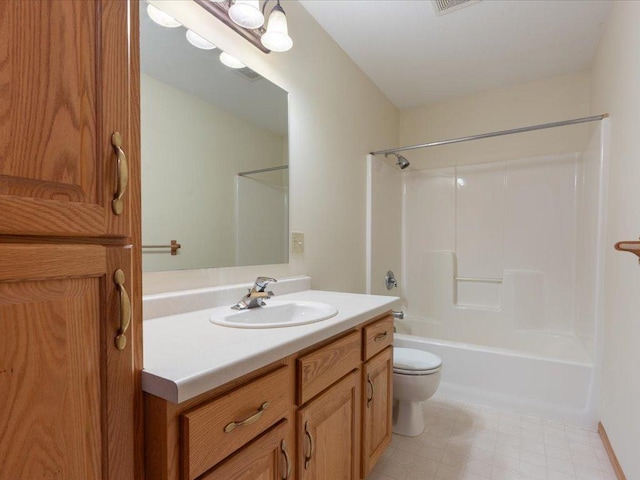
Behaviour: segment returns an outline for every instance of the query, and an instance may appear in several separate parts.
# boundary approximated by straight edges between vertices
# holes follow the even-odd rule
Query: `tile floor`
[[[394,435],[391,445],[366,480],[592,480],[616,480],[615,475],[597,432],[559,424],[535,417],[524,416],[468,403],[457,402],[440,396],[436,396],[424,403],[427,427],[422,435],[413,438]]]

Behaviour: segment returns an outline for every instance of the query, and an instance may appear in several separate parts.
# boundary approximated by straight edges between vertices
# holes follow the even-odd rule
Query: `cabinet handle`
[[[382,340],[386,338],[388,333],[386,331],[383,333],[379,334],[374,337],[374,342],[377,342]]]
[[[120,268],[114,272],[114,281],[119,291],[120,297],[120,326],[115,341],[116,348],[121,351],[126,347],[127,339],[125,334],[130,325],[131,319],[131,305],[129,296],[124,286],[125,280],[125,274]]]
[[[268,408],[269,404],[268,402],[264,402],[260,407],[256,413],[243,420],[239,421],[232,422],[225,426],[224,430],[227,434],[232,431],[237,427],[251,424],[257,421],[262,415],[267,408]]]
[[[308,455],[305,454],[304,462],[305,470],[307,470],[309,466],[309,464],[313,456],[315,448],[313,437],[310,432],[308,426],[308,422],[309,421],[305,422],[305,436],[308,438],[309,442],[310,450]]]
[[[369,408],[372,401],[373,401],[374,395],[374,385],[372,381],[371,380],[371,375],[369,374],[367,374],[367,383],[371,390],[371,394],[367,399],[367,408]]]
[[[282,480],[289,480],[290,478],[292,466],[287,450],[287,446],[286,445],[285,440],[282,440],[281,445],[281,451],[284,457],[285,463],[285,475]]]
[[[115,215],[120,215],[123,211],[123,202],[122,198],[127,188],[129,172],[127,159],[122,147],[122,136],[118,131],[112,134],[111,142],[116,156],[117,166],[116,189],[112,203],[112,209]]]

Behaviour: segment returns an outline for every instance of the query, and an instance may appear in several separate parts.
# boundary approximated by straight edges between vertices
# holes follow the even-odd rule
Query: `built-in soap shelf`
[[[623,251],[627,252],[632,253],[638,256],[640,262],[640,241],[622,241],[615,244],[615,249],[619,251]]]

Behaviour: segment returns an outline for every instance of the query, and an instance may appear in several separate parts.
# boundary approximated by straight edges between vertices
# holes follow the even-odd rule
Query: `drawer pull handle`
[[[374,385],[372,381],[371,380],[371,375],[367,373],[367,381],[368,385],[370,388],[371,392],[370,396],[367,397],[367,408],[370,408],[370,405],[373,400],[374,396]]]
[[[256,413],[245,419],[241,421],[236,422],[236,421],[232,422],[225,426],[224,430],[227,434],[232,431],[237,427],[251,424],[257,421],[262,415],[267,408],[268,408],[269,404],[268,402],[264,402],[260,407]]]
[[[284,457],[285,463],[285,475],[282,480],[289,480],[290,478],[292,466],[287,450],[287,447],[285,441],[286,440],[282,440],[281,445],[281,451]]]
[[[120,215],[123,211],[123,197],[127,187],[129,174],[127,158],[122,148],[122,136],[118,131],[112,134],[111,142],[116,155],[117,167],[116,189],[112,203],[112,209],[115,215]]]
[[[308,422],[309,421],[305,422],[305,437],[308,439],[309,443],[309,450],[310,450],[308,455],[307,456],[305,452],[304,462],[305,470],[308,469],[309,465],[314,453],[315,448],[314,441],[308,426]]]
[[[377,342],[383,340],[387,337],[388,333],[386,331],[383,333],[381,333],[375,336],[374,338],[374,342]]]
[[[120,268],[114,272],[114,281],[120,293],[120,326],[115,341],[116,348],[121,351],[126,347],[127,339],[125,334],[129,327],[131,320],[131,305],[129,296],[124,286],[125,280],[125,274]]]

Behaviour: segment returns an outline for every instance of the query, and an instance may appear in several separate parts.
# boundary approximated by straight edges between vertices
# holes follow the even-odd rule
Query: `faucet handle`
[[[263,276],[256,278],[254,285],[254,290],[257,292],[264,292],[269,283],[277,282],[277,280],[273,278],[269,277],[261,277]]]

